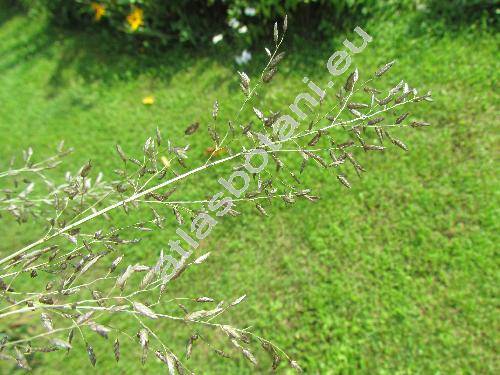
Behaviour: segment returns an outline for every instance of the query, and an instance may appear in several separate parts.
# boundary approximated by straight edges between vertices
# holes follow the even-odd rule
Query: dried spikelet
[[[194,341],[195,341],[198,339],[198,335],[196,334],[195,334],[191,336],[190,337],[187,344],[186,349],[186,359],[189,359],[191,355]]]
[[[360,129],[360,126],[355,126],[351,128],[351,129],[355,135],[355,136],[362,146],[364,146],[365,142],[363,138],[361,136],[361,130],[364,128]]]
[[[123,255],[122,255],[118,257],[117,257],[112,263],[109,268],[109,273],[112,273],[116,268],[118,264],[122,261],[123,257]]]
[[[369,86],[365,86],[363,90],[368,93],[373,94],[380,94],[381,92],[381,91],[375,88]]]
[[[395,138],[391,139],[391,141],[393,144],[406,151],[408,151],[408,147],[401,141],[397,139],[393,139]]]
[[[247,349],[246,348],[242,348],[242,353],[246,359],[247,358],[255,367],[258,364],[256,359],[252,353]]]
[[[338,180],[346,187],[349,188],[351,188],[351,186],[347,179],[344,175],[338,174],[340,175],[337,175]]]
[[[163,354],[160,350],[156,350],[155,353],[155,354],[157,357],[159,359],[168,366],[169,374],[171,375],[175,375],[175,364],[173,360],[169,354],[167,353]]]
[[[217,314],[222,311],[222,307],[217,306],[215,309],[209,310],[201,310],[190,313],[185,316],[185,319],[193,321],[193,320],[197,320],[205,318],[210,317]]]
[[[215,100],[213,107],[212,116],[214,120],[216,120],[219,112],[219,105],[218,100]]]
[[[146,361],[147,357],[149,340],[148,335],[148,331],[142,327],[137,334],[142,350],[141,363],[144,365]]]
[[[383,146],[375,145],[365,144],[363,147],[365,151],[381,151],[385,150],[385,147]]]
[[[183,218],[178,209],[174,205],[173,210],[176,220],[180,226],[181,225],[185,222],[184,221]]]
[[[246,73],[244,72],[239,72],[238,70],[238,72],[240,79],[240,86],[243,92],[246,96],[248,96],[250,91],[249,92],[250,86],[250,79]]]
[[[191,135],[195,133],[198,130],[199,126],[199,122],[195,122],[187,127],[184,132],[186,136],[187,135]]]
[[[256,207],[260,214],[264,216],[268,216],[267,213],[263,207],[258,203],[257,202]]]
[[[350,92],[353,88],[359,77],[358,69],[356,68],[348,77],[344,86],[344,89],[348,92]]]
[[[281,52],[275,56],[274,57],[270,62],[269,65],[270,68],[276,67],[284,58],[286,54],[286,52],[282,51],[284,52]]]
[[[231,303],[230,304],[229,306],[233,306],[237,305],[243,301],[246,297],[246,294],[241,296]]]
[[[220,138],[214,126],[209,126],[208,131],[211,138],[217,146],[217,148],[220,143]]]
[[[159,270],[157,267],[154,267],[150,269],[149,270],[141,281],[140,285],[140,289],[145,289],[151,282],[154,278],[156,274],[157,274]],[[160,262],[162,259],[161,258],[160,256]]]
[[[276,170],[278,171],[284,167],[284,165],[282,161],[277,157],[275,153],[272,153],[270,154],[273,160],[276,164]]]
[[[283,21],[283,33],[286,33],[288,26],[288,18],[286,13]]]
[[[254,107],[253,106],[253,110],[256,115],[260,120],[264,120],[264,114],[258,109]]]
[[[322,166],[325,168],[328,168],[328,165],[320,156],[313,153],[309,151],[305,150],[302,151],[302,152],[316,161]]]
[[[187,308],[182,304],[179,303],[178,306],[185,314],[189,314],[189,312]]]
[[[395,124],[400,124],[408,117],[409,113],[410,112],[407,112],[401,115],[395,120]]]
[[[89,160],[82,168],[80,172],[80,176],[82,177],[86,177],[89,173],[92,167],[91,161]]]
[[[427,94],[420,96],[415,97],[414,100],[416,102],[424,101],[424,100],[429,102],[433,102],[432,94],[430,90]]]
[[[106,327],[96,323],[93,322],[88,325],[88,326],[91,330],[95,332],[101,336],[107,339],[108,338],[108,334],[110,331],[110,329]]]
[[[150,267],[145,265],[135,264],[133,267],[133,271],[136,272],[145,272],[150,270],[152,268]]]
[[[411,91],[405,91],[404,93],[397,98],[396,97],[395,103],[398,104],[399,104],[405,101],[407,97],[411,94]]]
[[[349,112],[353,114],[354,116],[358,118],[362,118],[364,115],[362,113],[355,109],[349,109]]]
[[[101,306],[103,305],[101,299],[102,301],[103,296],[102,295],[99,291],[95,290],[92,291],[92,296],[99,306]]]
[[[94,313],[94,311],[90,311],[88,312],[83,314],[79,316],[76,322],[78,323],[76,324],[81,324],[89,320],[90,318]]]
[[[87,354],[90,361],[93,367],[95,367],[96,361],[96,357],[93,349],[92,346],[87,343],[86,346]]]
[[[26,370],[31,370],[31,367],[30,367],[26,358],[19,348],[17,346],[13,349],[15,349],[15,353],[16,357],[15,358],[18,366],[23,369]]]
[[[205,303],[208,302],[214,302],[214,299],[207,297],[199,297],[194,300],[197,302]]]
[[[380,68],[376,71],[375,76],[379,77],[386,73],[393,65],[395,62],[396,61],[391,61]]]
[[[102,256],[103,255],[98,255],[100,256],[97,256],[92,259],[87,263],[82,268],[80,272],[80,274],[83,274],[95,264]]]
[[[290,360],[289,364],[291,364],[289,365],[299,373],[302,373],[303,371],[301,367],[300,367],[296,361],[292,360]]]
[[[230,355],[229,355],[223,351],[218,349],[214,349],[214,352],[218,355],[224,358],[231,358]]]
[[[119,156],[125,164],[127,161],[127,157],[124,152],[122,148],[119,144],[116,144],[116,150]]]
[[[114,342],[113,347],[114,355],[116,362],[119,362],[120,358],[120,345],[119,340],[117,337]]]
[[[74,327],[73,330],[72,328],[68,334],[68,338],[67,340],[69,344],[71,344],[74,336]]]
[[[404,80],[401,80],[396,86],[392,88],[389,92],[390,95],[393,95],[400,91],[403,87],[405,83]]]
[[[204,262],[210,255],[210,252],[207,253],[201,256],[192,262],[195,264],[200,264]]]
[[[127,268],[117,280],[116,282],[116,286],[122,290],[123,290],[124,287],[127,281],[133,273],[133,268],[130,264]]]
[[[346,153],[346,156],[347,158],[355,168],[357,170],[361,171],[365,171],[365,170],[355,159],[351,153]]]
[[[322,135],[322,133],[318,131],[317,133],[311,140],[308,144],[309,146],[313,146],[317,144],[320,139]]]
[[[349,109],[362,109],[367,108],[370,106],[364,103],[362,103],[352,102],[347,105],[348,110]]]
[[[157,126],[156,128],[156,141],[158,146],[160,146],[162,142],[162,138],[160,130]]]
[[[426,122],[418,121],[414,121],[412,122],[411,122],[410,126],[413,127],[425,127],[430,126],[430,124]]]
[[[378,104],[381,106],[382,106],[386,105],[392,101],[393,97],[393,95],[391,94],[389,95],[385,98],[378,100]]]
[[[384,139],[383,134],[384,134],[382,128],[378,127],[375,127],[375,130],[378,138],[381,143],[383,143],[383,137]]]
[[[143,164],[142,162],[134,158],[130,157],[129,156],[128,160],[133,163],[139,166],[142,166]]]
[[[261,341],[261,345],[266,352],[271,356],[272,362],[272,370],[275,371],[279,365],[281,361],[281,359],[277,352],[275,348],[267,342],[263,341]]]
[[[46,313],[42,313],[41,316],[41,320],[43,325],[48,332],[53,331],[54,329],[51,317],[47,314]]]
[[[277,22],[275,22],[273,32],[273,38],[276,45],[278,42],[279,34],[278,30],[278,26]]]
[[[227,325],[221,325],[220,327],[223,332],[230,338],[235,339],[241,339],[242,336],[241,335],[234,327]]]
[[[52,338],[51,340],[51,344],[58,348],[63,349],[70,350],[72,347],[72,345],[66,341],[62,340],[58,338]]]
[[[43,304],[52,305],[54,304],[54,302],[52,298],[48,296],[42,296],[39,298],[39,302]]]
[[[263,74],[262,81],[265,83],[269,83],[273,78],[277,72],[278,71],[277,67],[273,67],[269,69]]]
[[[157,319],[158,317],[152,310],[143,304],[139,302],[133,302],[133,307],[135,311],[144,316],[148,317],[152,319]]]
[[[369,121],[368,121],[367,125],[369,126],[380,123],[381,122],[384,120],[384,117],[381,117],[373,119]]]

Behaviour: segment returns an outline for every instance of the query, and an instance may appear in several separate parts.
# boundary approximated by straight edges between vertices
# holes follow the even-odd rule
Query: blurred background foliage
[[[270,24],[287,14],[294,25],[294,33],[316,38],[322,38],[341,28],[354,25],[369,18],[376,19],[395,12],[419,12],[423,22],[431,22],[435,19],[446,19],[453,28],[467,22],[481,20],[491,23],[496,23],[495,0],[307,0],[263,0],[257,1],[235,0],[194,0],[190,1],[176,0],[102,0],[98,1],[84,0],[17,0],[24,6],[34,12],[46,12],[56,24],[68,27],[95,27],[97,22],[102,29],[115,34],[117,38],[128,40],[132,37],[141,41],[146,46],[152,44],[163,46],[171,42],[180,42],[194,44],[209,42],[214,34],[221,33],[233,40],[243,40],[246,44],[257,41],[264,35]]]

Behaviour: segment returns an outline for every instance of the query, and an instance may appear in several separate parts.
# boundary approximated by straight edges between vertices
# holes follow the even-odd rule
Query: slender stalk
[[[37,241],[32,243],[0,260],[0,265],[5,263],[17,257],[33,248],[46,242],[78,226],[121,206],[136,200],[150,193],[181,180],[191,175],[217,165],[236,158],[244,154],[241,152],[230,156],[201,166],[191,170],[181,175],[175,177],[143,191],[137,193],[127,198],[102,209],[75,222],[66,226],[63,228],[52,234],[42,238]]]

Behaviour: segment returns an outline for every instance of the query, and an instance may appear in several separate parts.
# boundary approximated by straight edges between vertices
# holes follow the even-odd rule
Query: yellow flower
[[[142,99],[142,103],[146,105],[152,105],[155,101],[155,100],[154,96],[150,95],[148,96],[147,96]]]
[[[135,7],[134,7],[131,13],[126,18],[129,25],[132,30],[133,31],[137,30],[142,24],[143,26],[143,10],[139,8]]]
[[[94,17],[95,21],[99,21],[104,15],[106,11],[106,9],[105,5],[96,2],[92,2],[91,4],[91,8],[93,9],[95,13]]]

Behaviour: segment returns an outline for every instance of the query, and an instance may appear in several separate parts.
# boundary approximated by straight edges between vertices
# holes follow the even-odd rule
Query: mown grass
[[[228,301],[246,292],[248,300],[222,319],[237,326],[252,326],[254,331],[287,350],[310,373],[493,373],[498,371],[498,187],[496,154],[498,150],[498,35],[489,29],[468,27],[436,37],[431,30],[420,30],[410,15],[398,15],[364,27],[375,39],[355,61],[363,74],[394,58],[398,60],[388,81],[406,80],[420,88],[433,90],[435,102],[421,107],[417,115],[434,124],[431,128],[399,135],[411,147],[409,154],[397,150],[363,158],[369,172],[347,192],[332,175],[319,171],[307,171],[303,181],[323,197],[317,204],[299,202],[286,210],[281,204],[272,205],[270,218],[257,217],[251,207],[242,207],[244,216],[222,220],[198,252],[212,250],[211,261],[182,277],[171,292],[173,296],[208,296]],[[6,12],[0,22],[0,159],[4,169],[11,156],[30,144],[38,155],[48,155],[62,138],[77,150],[64,167],[76,169],[91,157],[96,168],[107,171],[120,164],[112,147],[119,142],[127,151],[140,153],[143,141],[158,125],[169,139],[181,139],[185,126],[196,120],[207,123],[215,97],[221,104],[221,117],[227,121],[241,104],[232,52],[225,47],[194,51],[176,48],[161,55],[146,51],[122,52],[98,34],[64,32],[50,27],[44,21]],[[325,84],[328,78],[324,65],[331,53],[341,46],[343,32],[318,45],[294,40],[280,74],[262,98],[273,108],[286,107],[303,88],[303,75]],[[97,373],[127,373],[165,371],[162,365],[152,358],[141,368],[137,345],[124,343],[123,361],[115,366],[110,342],[89,335],[98,357]],[[90,365],[80,345],[64,357],[57,353],[34,357],[34,373],[87,373]],[[202,373],[248,373],[252,369],[244,359],[221,360],[202,347],[196,347],[188,364]],[[3,218],[1,253],[6,253],[38,237],[34,227],[26,230]],[[174,235],[174,221],[171,229],[147,237],[128,256],[149,263]],[[219,170],[183,183],[186,197],[203,197],[218,191],[216,178],[227,171]],[[157,326],[170,345],[182,352],[190,328],[167,322]],[[194,137],[188,141],[200,150],[194,153],[193,165],[204,160],[205,137]],[[144,95],[154,94],[157,102],[148,108],[140,102]],[[247,71],[255,77],[260,59],[256,57]],[[25,318],[27,323],[38,324],[38,316]],[[13,367],[2,365],[3,372],[15,371]]]

